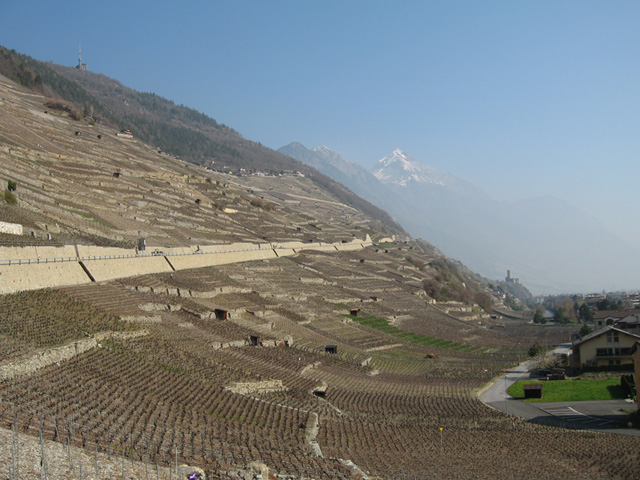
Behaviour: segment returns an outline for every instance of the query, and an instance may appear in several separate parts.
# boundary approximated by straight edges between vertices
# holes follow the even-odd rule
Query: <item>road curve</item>
[[[531,403],[514,399],[505,392],[515,381],[533,378],[529,370],[534,361],[527,361],[515,367],[503,376],[498,378],[478,393],[478,398],[490,408],[523,418],[531,422],[560,427],[582,430],[594,430],[640,437],[640,430],[623,427],[629,411],[635,409],[635,404],[624,400],[600,401],[548,402]],[[562,345],[550,353],[567,353],[570,345]]]

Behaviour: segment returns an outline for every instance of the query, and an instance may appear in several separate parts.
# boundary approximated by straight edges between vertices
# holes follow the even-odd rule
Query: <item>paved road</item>
[[[640,437],[640,430],[621,427],[629,414],[621,410],[633,411],[637,405],[623,400],[601,401],[549,402],[532,403],[514,399],[506,394],[506,390],[514,383],[519,380],[534,378],[529,372],[529,368],[532,362],[526,362],[511,370],[503,377],[497,380],[479,395],[481,401],[492,408],[527,419],[532,422],[575,429],[598,430]],[[568,346],[562,346],[551,353],[566,353]]]

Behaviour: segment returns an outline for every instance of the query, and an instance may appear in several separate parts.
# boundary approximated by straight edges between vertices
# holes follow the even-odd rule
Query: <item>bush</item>
[[[492,296],[484,292],[480,292],[475,295],[475,301],[485,312],[490,313],[492,312]]]
[[[264,201],[262,198],[256,197],[249,201],[251,205],[255,207],[261,208],[264,210],[269,211],[273,211],[276,209],[274,205]]]
[[[588,335],[594,331],[586,324],[582,326],[579,333],[581,337],[584,337]]]
[[[9,189],[5,189],[4,192],[4,200],[6,204],[11,205],[15,205],[17,204],[17,200],[15,196]]]
[[[426,264],[422,260],[409,256],[405,258],[408,263],[409,263],[418,269],[418,270],[423,271],[425,270]]]
[[[544,353],[545,349],[540,345],[537,342],[530,346],[528,353],[529,357],[535,357]]]
[[[620,385],[631,398],[635,398],[636,394],[636,387],[634,377],[631,373],[626,375],[621,375],[620,381]]]
[[[51,99],[45,104],[49,109],[65,112],[69,114],[71,118],[75,120],[79,120],[83,118],[83,113],[77,108],[62,100],[55,99]]]

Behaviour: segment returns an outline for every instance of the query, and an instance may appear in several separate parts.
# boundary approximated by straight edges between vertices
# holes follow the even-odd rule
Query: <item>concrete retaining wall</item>
[[[208,252],[216,252],[236,250],[256,249],[260,249],[267,250],[272,248],[269,244],[237,243],[233,243],[231,244],[222,244],[204,245],[200,246],[201,251]]]
[[[76,257],[76,251],[74,245],[69,245],[61,247],[39,246],[34,248],[36,252],[37,256],[36,258],[70,258]]]
[[[336,244],[335,248],[339,251],[351,251],[358,250],[364,247],[362,245],[360,242],[356,243],[351,242],[353,243]]]
[[[219,244],[200,246],[200,251],[205,253],[194,254],[196,247],[182,247],[163,250],[167,256],[154,255],[135,256],[135,250],[118,248],[83,246],[76,246],[52,247],[47,246],[33,247],[0,247],[0,294],[11,293],[18,291],[83,284],[91,281],[77,259],[81,260],[95,281],[108,281],[126,277],[169,272],[174,270],[192,269],[241,262],[272,259],[284,256],[291,256],[302,250],[343,251],[357,250],[372,242],[368,237],[364,242],[360,240],[337,244],[311,244],[295,241],[276,244],[253,244],[249,243]],[[88,259],[85,257],[108,257],[126,256],[127,258]],[[67,259],[64,263],[59,259]],[[12,264],[4,264],[7,260]]]
[[[292,248],[278,248],[274,249],[274,254],[280,257],[292,256],[296,254],[296,250]]]
[[[200,268],[239,262],[277,258],[272,249],[264,250],[257,250],[235,251],[215,253],[206,253],[194,255],[176,256],[169,256],[169,260],[176,270]],[[244,247],[246,250],[247,246],[245,243]]]
[[[195,247],[173,247],[169,248],[157,248],[165,253],[170,254],[192,254],[198,249]],[[147,250],[145,252],[141,252],[147,254],[152,252],[157,249],[147,247]]]
[[[163,256],[150,256],[148,257],[137,257],[117,259],[87,260],[83,262],[86,267],[97,282],[142,275],[169,272],[173,271]]]
[[[32,290],[82,284],[91,282],[90,280],[78,262],[63,262],[59,263],[45,263],[21,265],[0,265],[0,294],[12,293],[25,290]]]
[[[279,243],[272,245],[276,248],[281,247],[285,248],[298,249],[302,249],[306,247],[309,247],[310,244],[298,241],[292,241],[290,242],[285,242]]]
[[[43,246],[36,247],[34,246],[26,246],[24,247],[0,247],[0,260],[8,260],[12,261],[17,260],[33,260],[41,258],[74,258],[77,256],[74,246],[57,247]]]
[[[80,257],[93,256],[112,256],[131,255],[135,255],[136,253],[135,249],[130,249],[111,247],[85,246],[83,245],[78,245],[78,252]]]

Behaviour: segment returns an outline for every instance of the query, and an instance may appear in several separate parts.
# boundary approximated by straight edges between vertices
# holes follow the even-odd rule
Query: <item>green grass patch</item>
[[[525,401],[534,402],[584,401],[612,400],[625,399],[627,396],[624,390],[620,385],[620,381],[619,377],[593,380],[576,379],[545,381],[534,381],[528,380],[515,382],[506,392],[515,399],[524,399],[524,391],[523,386],[527,384],[543,384],[542,399],[528,399]]]
[[[208,231],[204,231],[202,232],[198,232],[200,233],[206,237],[211,238],[216,238],[221,236],[222,234],[218,232]]]
[[[444,349],[462,351],[467,351],[482,352],[487,349],[484,347],[477,347],[446,340],[405,331],[398,328],[392,325],[385,319],[364,314],[361,312],[357,317],[347,314],[343,315],[360,324],[377,330],[408,342],[425,346],[432,346]]]
[[[88,219],[93,219],[93,216],[90,214],[86,212],[75,210],[70,210],[70,212]]]
[[[110,229],[113,229],[113,226],[102,220],[86,212],[75,210],[68,210],[72,213],[80,216],[103,226]]]

